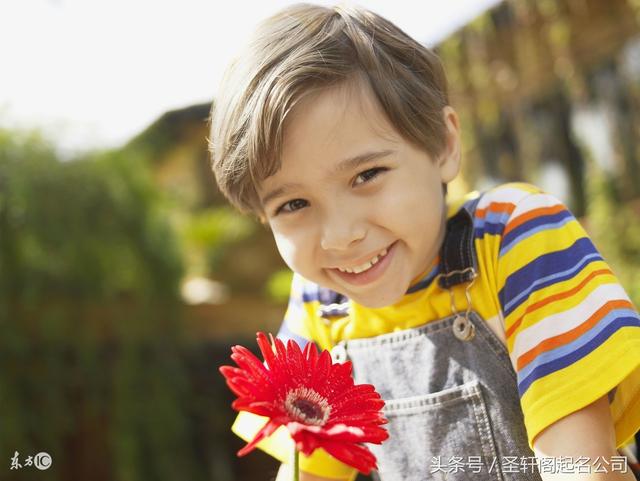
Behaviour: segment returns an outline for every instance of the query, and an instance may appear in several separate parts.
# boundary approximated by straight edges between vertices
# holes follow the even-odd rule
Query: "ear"
[[[458,115],[451,106],[445,106],[442,111],[446,129],[446,140],[445,147],[438,161],[438,165],[440,172],[442,182],[446,184],[453,180],[459,173],[461,162],[461,149],[460,128]]]

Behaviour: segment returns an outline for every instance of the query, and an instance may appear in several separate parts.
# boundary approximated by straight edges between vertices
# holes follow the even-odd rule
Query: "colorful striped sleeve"
[[[323,295],[321,288],[294,273],[288,305],[281,328],[276,336],[284,341],[293,340],[303,347],[309,342],[315,341],[311,333],[315,331],[311,317],[316,304]],[[322,449],[317,449],[310,457],[300,453],[300,469],[309,473],[333,479],[355,479],[357,471],[332,457]],[[284,463],[288,463],[293,446],[291,439],[285,427],[280,427],[274,434],[260,442],[257,447]],[[240,412],[237,417],[232,427],[232,431],[247,442],[251,440],[268,419],[246,412]]]
[[[561,418],[586,406],[608,393],[618,448],[627,443],[640,428],[640,318],[628,296],[609,267],[572,213],[555,197],[539,191],[524,196],[513,204],[502,233],[496,268],[499,300],[505,323],[507,347],[517,376],[519,393],[530,446],[541,431]]]
[[[303,348],[312,338],[311,332],[309,326],[307,309],[305,303],[306,298],[310,295],[310,291],[316,289],[316,287],[297,274],[293,275],[288,305],[279,331],[277,337],[286,342],[291,339],[295,341]]]

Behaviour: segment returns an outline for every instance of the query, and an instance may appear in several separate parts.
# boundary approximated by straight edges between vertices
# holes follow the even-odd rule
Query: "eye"
[[[364,171],[357,175],[353,185],[363,184],[372,180],[379,176],[380,174],[389,170],[388,168],[382,167],[377,167],[369,169]]]
[[[277,208],[274,215],[277,215],[281,213],[291,213],[303,208],[307,206],[308,202],[303,199],[295,199],[286,202]]]

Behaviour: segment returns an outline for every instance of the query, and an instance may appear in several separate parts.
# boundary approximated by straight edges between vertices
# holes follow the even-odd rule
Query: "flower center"
[[[329,417],[331,408],[327,400],[322,396],[312,389],[302,386],[288,392],[285,402],[285,408],[288,414],[295,420],[304,424],[321,426],[325,424]]]

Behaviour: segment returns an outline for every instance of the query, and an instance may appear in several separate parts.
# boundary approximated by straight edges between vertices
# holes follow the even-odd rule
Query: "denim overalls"
[[[487,481],[492,480],[541,480],[532,450],[528,446],[517,386],[517,379],[506,348],[496,335],[472,309],[469,288],[477,275],[477,265],[474,247],[473,216],[479,198],[468,203],[453,217],[448,220],[441,256],[439,287],[450,290],[455,285],[466,285],[467,311],[458,313],[453,302],[451,316],[413,328],[372,337],[339,342],[331,351],[337,361],[352,360],[355,382],[373,384],[386,402],[384,412],[389,422],[386,426],[391,437],[380,446],[369,446],[378,459],[378,476],[382,481],[459,480]]]

